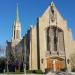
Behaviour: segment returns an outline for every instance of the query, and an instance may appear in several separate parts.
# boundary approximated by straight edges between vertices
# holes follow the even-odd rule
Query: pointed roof
[[[53,1],[49,4],[49,6],[48,7],[42,15],[41,17],[45,16],[46,14],[50,14],[48,13],[52,11],[50,9],[52,8],[50,7],[55,8],[53,9],[57,11],[57,9]]]
[[[19,21],[19,12],[18,8],[18,4],[17,2],[17,6],[16,15],[16,21]]]
[[[55,6],[54,2],[52,1],[50,5],[51,6]]]

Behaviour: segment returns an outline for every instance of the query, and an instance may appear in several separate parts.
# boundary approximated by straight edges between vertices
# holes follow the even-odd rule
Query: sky
[[[16,18],[16,10],[17,4],[18,2],[19,10],[19,16],[21,24],[22,30],[22,35],[23,37],[30,26],[30,25],[34,25],[32,26],[36,25],[36,23],[37,17],[41,16],[45,11],[48,7],[52,1],[53,1],[60,14],[64,17],[65,20],[67,20],[68,26],[68,28],[71,28],[73,35],[73,39],[75,39],[75,0],[0,0],[0,45],[3,47],[7,46],[6,45],[6,40],[7,40],[11,41],[12,35],[12,27],[14,22]],[[0,55],[4,55],[5,51],[0,51]]]

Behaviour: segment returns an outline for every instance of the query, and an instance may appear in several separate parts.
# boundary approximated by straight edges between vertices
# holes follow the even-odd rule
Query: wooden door
[[[61,61],[60,60],[56,60],[56,64],[55,62],[56,67],[56,71],[59,72],[61,71],[62,65]]]
[[[47,71],[50,71],[52,68],[52,62],[50,58],[47,58]]]

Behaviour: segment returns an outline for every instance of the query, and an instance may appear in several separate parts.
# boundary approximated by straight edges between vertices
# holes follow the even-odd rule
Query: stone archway
[[[62,64],[61,60],[57,59],[53,59],[47,58],[47,71],[49,71],[60,72],[62,68]]]

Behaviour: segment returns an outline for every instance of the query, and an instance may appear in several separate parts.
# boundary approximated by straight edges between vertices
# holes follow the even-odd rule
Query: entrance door
[[[57,72],[61,71],[62,67],[62,64],[60,60],[57,60],[56,63],[56,68]]]
[[[53,59],[53,61],[49,58],[47,58],[47,71],[51,71],[60,72],[62,68],[62,64],[60,60],[56,59]]]
[[[47,58],[47,71],[51,71],[52,69],[52,62],[50,58]]]
[[[60,72],[62,67],[62,64],[60,60],[54,59],[53,62],[53,71]]]

